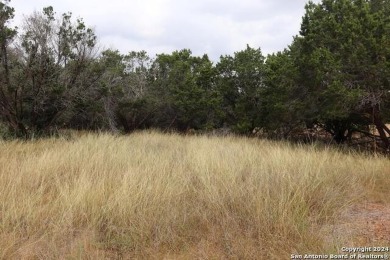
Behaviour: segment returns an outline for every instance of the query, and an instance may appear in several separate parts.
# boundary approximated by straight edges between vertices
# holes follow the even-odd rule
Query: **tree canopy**
[[[307,103],[309,115],[308,119],[321,122],[327,130],[331,132],[338,142],[342,142],[355,130],[361,130],[369,123],[375,124],[381,134],[382,140],[385,146],[390,147],[384,131],[390,132],[383,121],[388,119],[388,105],[390,94],[390,30],[389,1],[339,0],[324,0],[318,4],[310,2],[306,5],[306,12],[302,22],[300,34],[295,40],[299,46],[299,56],[296,62],[300,75],[299,82],[311,98]]]
[[[323,0],[319,3],[307,2],[299,33],[285,50],[265,56],[260,49],[249,46],[231,55],[224,55],[216,62],[211,61],[206,54],[196,57],[188,48],[151,57],[144,51],[131,51],[125,55],[114,49],[99,49],[97,35],[80,19],[72,19],[72,13],[56,14],[53,7],[46,7],[25,17],[24,22],[20,28],[9,26],[15,11],[10,5],[10,1],[0,1],[0,124],[7,127],[11,135],[22,137],[51,133],[59,128],[102,129],[118,132],[129,132],[139,129],[156,128],[186,132],[190,129],[205,131],[223,127],[240,134],[249,134],[255,129],[261,129],[270,136],[288,138],[296,132],[319,128],[328,133],[336,143],[349,142],[355,132],[372,138],[386,150],[390,148],[390,129],[384,124],[390,120],[390,2],[386,0]],[[378,137],[368,130],[371,125],[376,126]]]

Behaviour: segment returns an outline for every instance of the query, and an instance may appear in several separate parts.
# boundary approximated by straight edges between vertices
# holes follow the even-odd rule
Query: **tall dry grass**
[[[349,205],[369,198],[388,202],[389,188],[390,161],[385,158],[342,153],[331,149],[311,146],[297,146],[248,138],[228,137],[183,136],[150,132],[145,132],[124,136],[86,134],[69,140],[61,139],[49,139],[26,142],[16,141],[0,142],[0,259],[146,259],[150,258],[159,259],[288,259],[291,253],[322,253],[336,250],[335,245],[324,243],[323,234],[314,228],[333,221],[338,212]]]

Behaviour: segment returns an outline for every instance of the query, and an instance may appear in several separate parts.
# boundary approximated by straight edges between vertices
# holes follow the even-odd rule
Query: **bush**
[[[0,140],[3,139],[3,140],[6,139],[10,139],[14,137],[14,135],[10,132],[8,127],[2,122],[0,120]]]

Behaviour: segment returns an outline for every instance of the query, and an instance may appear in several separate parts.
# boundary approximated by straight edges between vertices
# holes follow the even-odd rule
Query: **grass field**
[[[290,254],[323,253],[337,252],[339,246],[336,241],[326,239],[326,232],[319,232],[321,227],[335,222],[340,211],[352,205],[367,201],[374,201],[386,204],[390,202],[390,160],[379,156],[366,156],[338,151],[318,146],[304,146],[239,137],[184,136],[151,132],[141,132],[126,136],[117,136],[106,134],[87,134],[70,138],[55,138],[24,142],[20,141],[0,141],[0,259],[227,259],[290,259]]]

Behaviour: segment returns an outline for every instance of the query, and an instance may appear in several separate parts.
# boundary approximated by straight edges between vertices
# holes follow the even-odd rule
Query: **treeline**
[[[317,4],[308,2],[299,33],[284,51],[264,56],[260,49],[249,47],[230,55],[221,56],[216,65],[205,55],[195,56],[187,49],[159,55],[152,59],[145,51],[122,54],[116,50],[98,50],[96,34],[80,19],[73,20],[70,12],[57,17],[52,7],[45,8],[26,17],[22,27],[17,29],[8,25],[14,15],[14,10],[8,1],[0,4],[0,121],[10,134],[21,137],[49,133],[62,128],[86,129],[91,130],[100,129],[124,132],[130,132],[137,129],[156,128],[180,131],[228,128],[237,133],[246,134],[258,129],[275,136],[288,137],[298,130],[320,128],[329,133],[338,144],[350,140],[355,132],[377,139],[379,145],[386,150],[390,148],[389,129],[385,123],[390,121],[390,0],[325,0]],[[369,125],[375,125],[379,137],[373,136],[369,129]]]

